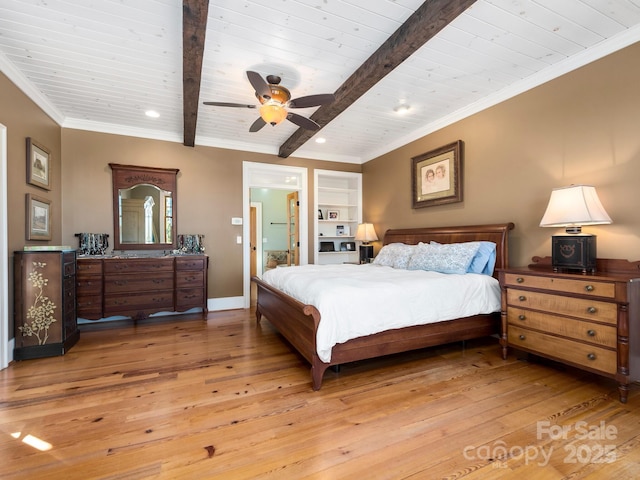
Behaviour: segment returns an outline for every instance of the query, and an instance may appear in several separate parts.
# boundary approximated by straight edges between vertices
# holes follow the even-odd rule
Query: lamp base
[[[573,235],[556,235],[552,236],[552,266],[555,272],[564,271],[580,271],[584,273],[596,272],[596,236],[585,234],[575,234]]]
[[[370,263],[372,258],[373,258],[373,245],[360,245],[359,250],[359,258],[360,264]]]

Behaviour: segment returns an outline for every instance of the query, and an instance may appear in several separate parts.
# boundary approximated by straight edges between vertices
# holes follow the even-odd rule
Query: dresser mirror
[[[110,163],[113,183],[114,250],[159,250],[174,249],[176,244],[177,204],[177,169],[134,166]]]

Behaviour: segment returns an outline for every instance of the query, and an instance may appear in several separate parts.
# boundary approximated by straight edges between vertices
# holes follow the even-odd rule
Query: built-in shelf
[[[315,206],[317,217],[314,224],[315,264],[348,263],[357,263],[359,259],[359,252],[357,243],[354,239],[358,224],[362,222],[362,178],[360,173],[320,170],[315,170]],[[320,242],[334,242],[334,252],[320,252]],[[342,242],[353,242],[355,246],[354,250],[344,251],[339,250]],[[343,235],[337,234],[336,229],[343,227],[347,234]],[[338,218],[329,218],[332,211]]]

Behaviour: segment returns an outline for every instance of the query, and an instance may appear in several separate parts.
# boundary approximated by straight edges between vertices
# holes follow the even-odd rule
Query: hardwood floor
[[[252,311],[211,312],[205,322],[199,316],[165,317],[140,322],[82,326],[80,340],[65,356],[18,362],[0,372],[0,479],[252,479],[256,478],[387,479],[631,479],[640,477],[640,387],[632,384],[627,405],[619,402],[615,382],[548,362],[526,362],[513,354],[504,362],[496,339],[487,339],[430,349],[342,366],[340,373],[328,370],[321,391],[312,392],[308,364],[294,353],[265,319],[257,326]],[[39,450],[25,442],[32,437],[51,444],[49,450]]]

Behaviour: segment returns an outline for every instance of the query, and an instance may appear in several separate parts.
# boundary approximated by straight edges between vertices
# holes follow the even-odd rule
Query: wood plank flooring
[[[640,479],[640,386],[632,384],[627,405],[619,403],[615,382],[542,360],[526,361],[513,354],[503,362],[496,339],[490,338],[345,365],[337,372],[328,370],[321,391],[312,391],[308,364],[293,352],[266,320],[256,326],[252,309],[209,313],[207,321],[196,315],[82,326],[80,341],[65,356],[17,362],[0,372],[0,479],[305,479],[570,479]],[[26,442],[34,437],[50,444],[50,450],[40,450]]]

